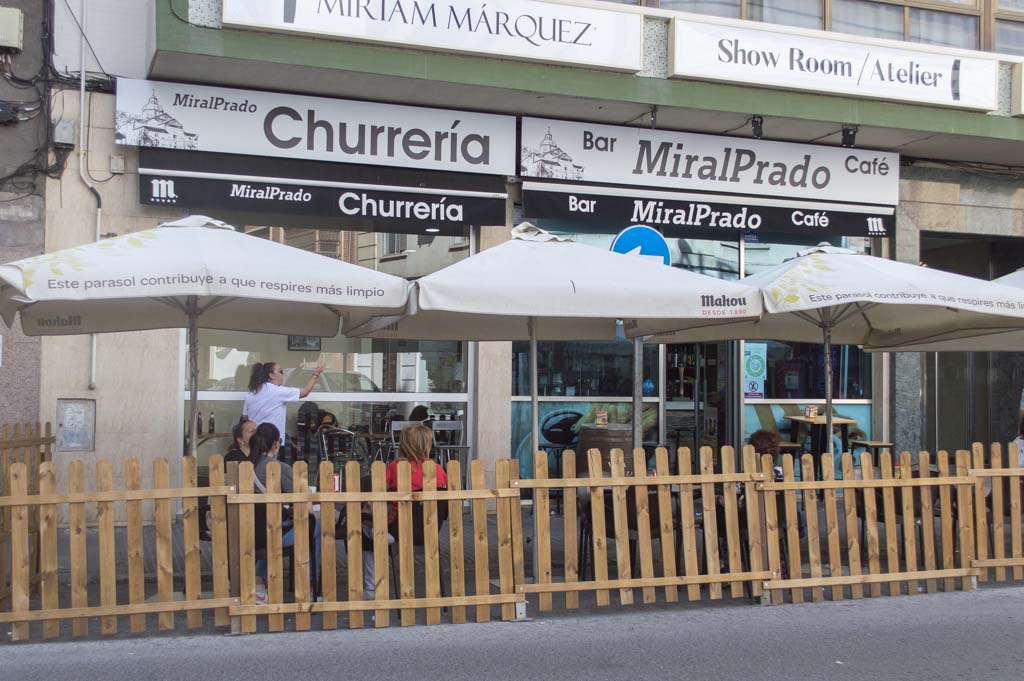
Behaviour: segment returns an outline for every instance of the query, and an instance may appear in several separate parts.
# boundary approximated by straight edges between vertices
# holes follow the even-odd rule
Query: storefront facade
[[[271,238],[414,279],[508,238],[508,228],[523,219],[605,249],[629,225],[648,224],[663,235],[672,265],[731,280],[752,274],[822,241],[876,255],[952,269],[969,265],[954,253],[972,241],[971,273],[991,279],[1024,264],[1013,256],[1024,233],[1024,191],[1015,167],[1024,156],[1020,62],[1008,56],[705,17],[605,2],[392,3],[264,2],[191,0],[187,12],[157,1],[149,50],[119,84],[117,98],[96,95],[91,125],[98,133],[89,158],[122,155],[129,171],[103,186],[111,232],[142,228],[183,212],[211,214]],[[268,319],[268,334],[202,333],[200,397],[207,455],[227,448],[222,435],[237,418],[251,361],[278,360],[296,386],[318,360],[328,365],[310,400],[364,434],[368,452],[384,423],[424,405],[429,413],[463,422],[470,450],[486,464],[510,454],[529,461],[527,344],[289,338]],[[644,347],[645,442],[671,446],[740,445],[759,427],[786,432],[786,415],[824,400],[821,347],[775,341]],[[854,346],[834,347],[836,413],[856,420],[855,435],[894,442],[898,449],[963,448],[971,438],[1010,439],[1015,432],[1016,356],[869,355]],[[183,336],[170,330],[100,341],[98,390],[87,391],[76,372],[89,350],[73,338],[43,341],[42,418],[49,419],[58,398],[97,399],[97,441],[109,449],[125,441],[148,456],[181,452],[185,393]],[[607,410],[611,422],[629,423],[632,345],[623,340],[606,343],[540,343],[542,443],[553,453],[577,444],[574,427]],[[50,183],[46,248],[52,249],[89,239],[71,224],[90,207],[84,190]],[[127,364],[156,348],[160,359],[145,388],[158,417],[141,405],[114,408],[118,390],[135,390]],[[958,390],[983,390],[986,405],[952,419],[933,397],[952,387],[944,361],[963,368]]]

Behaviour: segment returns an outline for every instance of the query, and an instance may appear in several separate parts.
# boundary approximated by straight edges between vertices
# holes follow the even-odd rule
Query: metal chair
[[[356,434],[352,431],[336,426],[321,426],[317,432],[320,448],[320,461],[328,460],[332,462],[337,470],[344,463],[348,461],[358,461],[362,467],[367,459],[356,452]]]
[[[463,421],[431,421],[430,425],[433,432],[433,448],[438,454],[438,460],[444,467],[454,456],[464,468],[466,463],[461,455],[467,448],[464,442],[464,436],[465,430]]]
[[[411,425],[422,425],[422,421],[400,421],[396,420],[390,422],[388,427],[389,439],[388,445],[386,451],[381,459],[385,463],[394,459],[397,455],[399,444],[399,435],[404,428]],[[378,458],[377,452],[373,458]]]

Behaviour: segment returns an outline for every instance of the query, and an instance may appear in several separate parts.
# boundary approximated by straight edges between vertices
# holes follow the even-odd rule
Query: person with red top
[[[447,474],[441,465],[433,461],[429,457],[433,442],[432,430],[421,423],[403,428],[400,434],[398,456],[396,460],[389,463],[386,469],[386,483],[389,491],[398,491],[398,462],[404,460],[409,462],[411,470],[411,492],[422,491],[423,487],[423,464],[433,464],[436,468],[436,488],[441,489],[447,489]],[[389,512],[388,522],[391,526],[397,521],[398,511],[398,506],[395,502]]]
[[[386,469],[386,484],[389,491],[398,491],[398,468],[400,460],[408,461],[410,465],[410,480],[411,492],[423,491],[423,466],[435,465],[436,489],[447,489],[447,475],[442,466],[429,458],[433,442],[432,430],[421,423],[404,427],[399,436],[398,459],[389,463]],[[363,526],[363,600],[375,600],[375,564],[372,543],[372,527]],[[392,545],[398,535],[398,504],[394,502],[389,510],[388,521],[389,530],[388,541]]]

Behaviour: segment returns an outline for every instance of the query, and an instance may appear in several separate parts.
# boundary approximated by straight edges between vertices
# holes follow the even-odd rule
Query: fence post
[[[978,476],[973,488],[974,524],[976,544],[976,551],[975,555],[978,560],[985,560],[989,558],[987,523],[987,513],[985,501],[984,477]],[[966,467],[984,471],[985,467],[985,454],[983,444],[973,442],[971,455],[973,460],[973,466],[970,458],[966,462]],[[982,568],[979,575],[975,576],[975,581],[987,582],[989,569]],[[959,451],[958,453],[958,469],[959,467]],[[966,468],[963,474],[967,474]]]
[[[974,490],[966,485],[960,483],[957,487],[958,503],[958,523],[960,539],[961,557],[961,567],[968,568],[972,567],[975,556],[974,524],[975,518],[973,505],[974,501]],[[956,469],[958,478],[967,476],[970,463],[969,454],[966,450],[957,450],[956,455]],[[962,584],[963,591],[970,590],[977,587],[977,574],[963,577]],[[983,534],[985,528],[980,528]]]
[[[30,574],[29,507],[24,505],[12,507],[11,518],[11,612],[28,612],[30,605]],[[9,477],[11,496],[25,498],[28,493],[27,469],[25,463],[16,463],[11,466]],[[14,622],[11,627],[12,641],[27,641],[29,637],[29,622]]]
[[[241,604],[240,573],[240,559],[239,504],[227,504],[226,530],[228,553],[229,593],[231,597],[237,599]],[[232,461],[226,464],[226,484],[232,488],[235,494],[239,494],[239,462]],[[241,634],[241,619],[237,616],[230,616],[231,634]]]
[[[133,605],[141,605],[145,600],[145,589],[143,527],[140,501],[127,501],[126,506],[129,595],[129,602]],[[141,467],[138,459],[129,459],[125,464],[125,488],[129,490],[137,490],[141,488]],[[133,614],[130,619],[130,626],[132,633],[141,633],[146,631],[146,616],[142,614]]]
[[[11,511],[10,507],[2,507],[0,511],[0,609],[4,609],[7,605],[10,594],[8,564],[9,545],[11,540],[10,529],[10,521]],[[2,427],[2,435],[0,441],[0,496],[10,496],[9,463],[9,453],[2,443],[8,439],[8,427],[5,423]]]
[[[55,610],[59,607],[58,586],[57,528],[56,523],[57,510],[56,505],[51,504],[40,508],[40,551],[41,577],[40,581],[41,607],[45,610]],[[55,467],[50,461],[40,465],[39,476],[39,494],[44,495],[56,494],[56,474]],[[48,620],[43,623],[43,638],[56,638],[60,633],[60,620]]]
[[[763,540],[765,533],[766,516],[762,509],[762,492],[758,490],[758,484],[752,479],[744,484],[746,504],[748,536],[748,564],[751,572],[762,572],[767,561],[766,547]],[[757,454],[752,446],[747,445],[742,448],[742,471],[753,478],[758,472]],[[757,579],[751,581],[751,597],[756,598],[762,598],[764,594],[763,583]]]
[[[229,571],[226,499],[224,495],[209,496],[210,518],[210,528],[212,551],[212,562],[214,598],[220,599],[229,597]],[[223,458],[219,455],[210,456],[208,464],[208,479],[210,487],[224,487],[225,477]],[[228,609],[220,608],[215,611],[215,625],[220,626],[229,625]]]

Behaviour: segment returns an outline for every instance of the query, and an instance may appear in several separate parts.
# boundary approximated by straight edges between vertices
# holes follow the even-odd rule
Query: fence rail
[[[631,451],[633,475],[626,475],[626,454],[564,451],[553,476],[545,454],[535,458],[535,479],[520,479],[517,461],[497,461],[494,483],[487,484],[481,461],[471,462],[466,490],[458,461],[447,464],[447,489],[438,487],[434,465],[423,466],[422,488],[415,492],[411,465],[400,462],[390,484],[383,463],[377,462],[363,476],[357,462],[340,472],[341,489],[333,491],[334,468],[325,462],[312,477],[302,461],[293,467],[291,492],[282,492],[282,467],[274,461],[266,466],[265,491],[258,491],[252,464],[225,464],[220,456],[210,457],[209,487],[198,487],[195,460],[181,460],[181,486],[171,486],[167,459],[153,460],[151,486],[143,489],[141,461],[125,461],[121,489],[115,489],[112,462],[98,460],[91,490],[82,461],[70,462],[58,493],[57,467],[48,459],[52,437],[36,428],[37,439],[5,431],[5,442],[34,441],[35,454],[5,457],[0,505],[0,625],[10,625],[12,640],[89,634],[91,625],[102,634],[216,626],[244,632],[338,628],[342,614],[348,627],[477,622],[516,618],[535,597],[539,612],[579,608],[584,595],[598,605],[750,598],[769,604],[973,589],[978,581],[1024,580],[1023,468],[1007,467],[1000,444],[949,453],[842,456],[837,470],[831,457],[758,456],[751,448],[700,449],[695,463],[689,448],[679,448],[673,465],[666,449]],[[209,508],[210,537],[200,537],[199,508]],[[153,504],[153,526],[143,526],[143,505]],[[56,525],[60,507],[67,507],[67,533]],[[87,511],[95,509],[95,526],[86,526]],[[326,483],[329,489],[311,489],[310,482]]]

